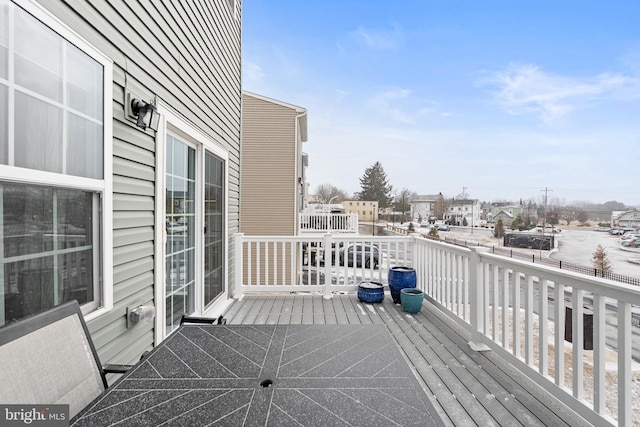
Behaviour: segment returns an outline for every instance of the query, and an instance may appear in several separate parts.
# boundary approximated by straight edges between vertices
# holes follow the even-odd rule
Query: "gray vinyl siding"
[[[153,131],[143,132],[125,117],[125,96],[131,90],[147,101],[154,97],[168,105],[229,153],[228,216],[230,249],[227,259],[229,291],[233,292],[233,234],[239,231],[239,183],[241,79],[240,71],[241,51],[241,2],[237,0],[235,18],[227,0],[160,1],[142,0],[91,0],[87,1],[39,0],[41,4],[89,43],[113,61],[113,257],[114,309],[88,323],[102,362],[132,363],[145,351],[154,346],[153,322],[126,329],[126,307],[136,302],[154,304],[155,266],[154,262],[155,240],[155,217],[164,213],[155,211],[157,149]]]
[[[242,117],[242,173],[241,196],[241,231],[248,235],[287,235],[292,236],[296,234],[297,214],[296,202],[297,198],[296,155],[296,119],[297,113],[295,109],[243,94]]]

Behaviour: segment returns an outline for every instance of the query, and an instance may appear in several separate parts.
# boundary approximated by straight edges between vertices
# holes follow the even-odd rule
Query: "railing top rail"
[[[442,241],[427,238],[420,236],[415,237],[417,243],[429,245],[435,247],[439,249],[457,253],[464,256],[469,256],[473,249],[464,246],[456,245]]]
[[[365,236],[361,235],[355,236],[346,236],[341,234],[339,235],[333,235],[333,239],[336,241],[362,241],[397,242],[407,242],[411,241],[411,238],[406,236]]]
[[[533,276],[538,276],[550,281],[560,283],[566,286],[570,286],[600,295],[631,303],[635,305],[640,305],[640,287],[626,284],[600,277],[591,276],[581,273],[575,272],[568,270],[562,270],[555,267],[542,264],[533,264],[528,261],[506,257],[502,255],[485,252],[480,252],[479,254],[481,261],[486,261],[504,268],[515,268],[518,272]]]

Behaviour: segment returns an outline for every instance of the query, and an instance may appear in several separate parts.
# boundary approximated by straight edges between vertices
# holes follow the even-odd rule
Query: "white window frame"
[[[167,336],[166,321],[166,274],[165,263],[167,238],[164,213],[166,208],[166,139],[169,134],[185,139],[180,134],[184,135],[188,138],[187,143],[191,146],[196,145],[196,173],[200,174],[204,167],[204,153],[205,149],[224,161],[224,222],[223,226],[224,244],[224,261],[223,291],[216,301],[208,307],[204,307],[204,283],[202,274],[196,275],[195,298],[195,315],[215,318],[224,313],[230,302],[228,298],[229,272],[229,223],[228,219],[229,211],[229,151],[223,147],[222,142],[216,142],[199,130],[167,104],[162,101],[158,101],[157,109],[161,116],[158,130],[156,134],[156,233],[155,268],[156,272],[155,287],[156,314],[155,319],[155,340],[158,344]],[[197,175],[196,180],[196,199],[198,208],[195,225],[197,229],[203,229],[204,207],[204,187],[203,176]],[[200,252],[195,264],[196,272],[202,272],[204,268],[203,248],[204,244],[202,233],[196,233],[196,246]]]
[[[99,287],[99,292],[92,303],[83,308],[86,320],[91,320],[113,309],[113,226],[112,137],[113,113],[112,109],[113,89],[113,62],[45,8],[33,1],[11,0],[11,3],[29,13],[64,39],[92,58],[103,67],[103,142],[104,172],[103,179],[94,179],[60,174],[12,166],[0,165],[0,181],[19,183],[30,185],[44,185],[99,193],[101,201],[101,211],[100,216],[101,226],[98,252],[100,269],[102,280]],[[13,121],[13,108],[9,108],[9,122]],[[12,105],[14,98],[9,90],[9,104]],[[9,139],[13,140],[13,135],[9,134]]]

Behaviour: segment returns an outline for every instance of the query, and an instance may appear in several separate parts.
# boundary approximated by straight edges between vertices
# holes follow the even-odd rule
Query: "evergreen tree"
[[[494,237],[498,238],[502,238],[504,235],[504,227],[502,219],[498,219],[498,220],[495,225],[494,232]]]
[[[523,223],[522,218],[520,214],[518,214],[518,215],[513,221],[510,228],[513,230],[517,230],[521,229]]]
[[[375,164],[365,170],[364,174],[360,179],[360,183],[362,191],[358,193],[359,200],[372,201],[378,201],[379,208],[385,208],[390,206],[392,199],[391,195],[392,187],[389,183],[385,172],[380,162],[376,162]]]

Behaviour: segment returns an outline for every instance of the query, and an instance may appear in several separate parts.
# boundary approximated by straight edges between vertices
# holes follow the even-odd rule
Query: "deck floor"
[[[429,398],[446,425],[465,426],[482,425],[515,426],[519,425],[572,426],[588,424],[526,377],[502,363],[492,352],[475,352],[469,348],[466,333],[429,303],[425,302],[420,313],[413,315],[403,312],[401,306],[393,304],[388,293],[381,304],[364,304],[359,301],[355,293],[335,295],[330,299],[324,299],[321,295],[297,294],[246,295],[234,302],[224,315],[229,324],[385,324],[395,339],[401,351],[406,357]]]

